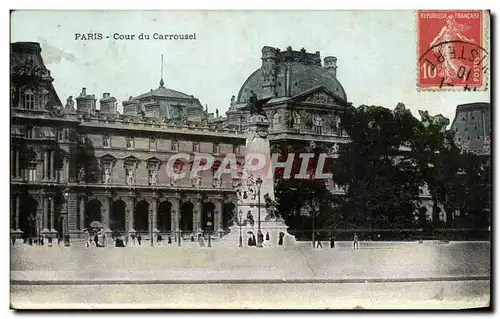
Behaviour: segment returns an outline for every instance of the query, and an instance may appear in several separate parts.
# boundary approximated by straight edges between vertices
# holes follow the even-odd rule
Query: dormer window
[[[32,110],[35,108],[35,97],[34,93],[30,90],[28,90],[24,92],[23,98],[24,102],[23,105],[25,109]]]

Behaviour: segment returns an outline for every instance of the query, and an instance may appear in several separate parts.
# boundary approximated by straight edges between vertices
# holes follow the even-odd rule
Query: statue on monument
[[[262,101],[259,101],[256,94],[253,90],[251,90],[248,105],[248,107],[250,111],[250,115],[251,117],[256,116],[261,116],[267,119],[266,113],[265,112],[263,108],[263,104]]]
[[[277,207],[278,203],[269,196],[269,192],[264,195],[264,199],[266,207],[267,215],[264,220],[280,219],[281,217],[277,209]]]

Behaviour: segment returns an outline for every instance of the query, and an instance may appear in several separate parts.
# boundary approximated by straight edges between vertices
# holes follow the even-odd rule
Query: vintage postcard
[[[491,201],[490,12],[485,10],[404,11],[17,11],[11,12],[10,77],[10,301],[12,309],[461,309],[490,307],[491,279]]]

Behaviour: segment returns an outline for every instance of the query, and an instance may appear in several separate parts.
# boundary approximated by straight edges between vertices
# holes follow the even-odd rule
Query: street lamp
[[[153,210],[150,209],[149,214],[149,224],[150,242],[150,246],[153,247],[154,247],[154,241],[153,224]]]
[[[239,216],[238,223],[240,232],[239,233],[239,247],[242,247],[242,221],[241,223],[243,216],[243,212],[241,209],[239,212]]]
[[[69,226],[69,207],[68,203],[69,195],[69,190],[67,187],[64,191],[64,195],[66,203],[66,220],[65,222],[66,226],[65,241],[64,245],[66,246],[70,246]]]
[[[260,177],[259,175],[256,180],[256,183],[258,191],[258,234],[257,236],[258,240],[257,247],[262,247],[262,243],[261,220],[260,212],[261,198],[261,188],[263,181]]]
[[[313,249],[315,246],[315,220],[316,210],[318,205],[317,200],[316,198],[313,198],[311,202],[312,206],[312,239]]]
[[[208,247],[211,247],[211,229],[212,223],[211,219],[212,217],[212,213],[210,212],[208,212],[207,231],[208,229]]]

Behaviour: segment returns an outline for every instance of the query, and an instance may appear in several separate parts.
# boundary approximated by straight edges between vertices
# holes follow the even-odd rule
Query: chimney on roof
[[[75,100],[76,100],[77,108],[77,113],[81,113],[92,114],[96,109],[96,102],[95,95],[87,95],[86,88],[82,88],[82,90],[80,94]]]
[[[117,112],[117,107],[116,100],[115,98],[110,96],[110,93],[103,93],[103,97],[100,101],[100,112],[103,113],[116,114]]]
[[[324,67],[328,72],[332,73],[335,78],[336,78],[337,70],[337,58],[332,56],[329,56],[324,58]]]

